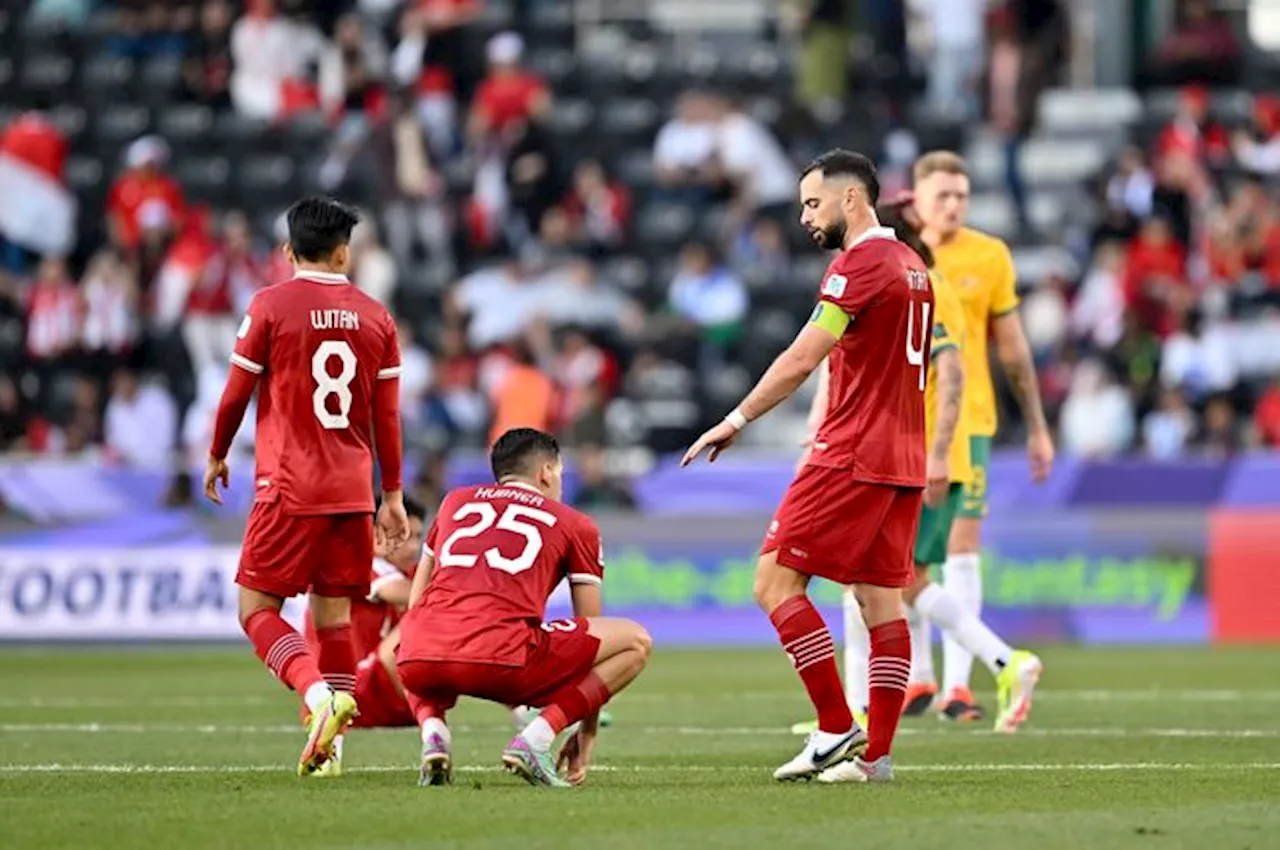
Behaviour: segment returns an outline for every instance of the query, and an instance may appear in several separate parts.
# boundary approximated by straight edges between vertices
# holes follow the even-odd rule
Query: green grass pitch
[[[565,792],[530,788],[494,768],[510,732],[502,709],[468,702],[453,716],[458,783],[447,789],[416,788],[416,733],[412,730],[354,732],[347,740],[346,776],[334,781],[298,780],[291,772],[302,742],[293,699],[257,664],[247,646],[210,649],[0,649],[0,847],[7,848],[476,848],[548,848],[589,850],[811,848],[982,848],[986,850],[1117,848],[1252,850],[1280,847],[1280,655],[1276,649],[1044,649],[1046,672],[1030,724],[1015,737],[944,725],[931,717],[906,721],[895,751],[898,779],[890,786],[778,785],[769,774],[801,744],[786,727],[806,714],[806,700],[784,658],[777,651],[657,651],[647,674],[613,705],[618,724],[602,733],[596,770],[585,787]]]

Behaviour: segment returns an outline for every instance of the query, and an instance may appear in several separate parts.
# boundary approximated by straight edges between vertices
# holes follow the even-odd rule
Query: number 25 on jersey
[[[557,518],[549,512],[518,504],[508,505],[500,516],[494,506],[487,502],[470,502],[461,506],[452,516],[453,521],[460,522],[472,516],[478,518],[473,524],[456,528],[440,549],[438,564],[443,567],[473,568],[482,556],[488,567],[513,575],[531,569],[543,547],[542,526],[549,528],[556,524]],[[506,558],[495,545],[479,555],[458,553],[453,550],[460,541],[477,537],[495,527],[500,530],[509,531],[524,538],[524,547],[515,558]]]

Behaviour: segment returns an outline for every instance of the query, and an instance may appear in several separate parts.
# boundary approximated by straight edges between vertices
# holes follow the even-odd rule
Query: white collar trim
[[[507,481],[505,482],[498,482],[500,487],[523,489],[542,495],[540,491],[535,487],[526,483],[518,481]]]
[[[337,273],[332,273],[310,270],[295,270],[295,279],[325,284],[334,285],[348,284],[350,281],[346,275]]]
[[[854,241],[846,250],[851,249],[866,241],[873,239],[882,239],[897,240],[895,232],[891,227],[880,226],[869,228]]]

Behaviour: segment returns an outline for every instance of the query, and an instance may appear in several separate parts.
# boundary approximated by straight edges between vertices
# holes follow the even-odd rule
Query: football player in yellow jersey
[[[944,562],[952,522],[962,502],[963,490],[972,477],[968,427],[963,420],[962,403],[966,392],[961,352],[967,341],[963,310],[956,294],[946,280],[931,272],[935,305],[931,362],[925,390],[926,438],[928,444],[927,487],[915,545],[916,583],[904,592],[910,622],[936,626],[983,660],[996,679],[1000,705],[995,730],[1013,733],[1028,715],[1042,663],[1033,654],[1010,647],[944,587],[929,581],[928,566]],[[844,598],[846,699],[863,727],[869,694],[869,635],[854,595],[847,591]],[[882,225],[893,227],[898,238],[918,252],[930,269],[934,264],[931,249],[921,241],[908,201],[881,205],[876,210]],[[815,433],[826,405],[822,382],[810,416],[810,430]],[[919,658],[912,648],[912,677],[919,667],[932,678],[932,657],[926,646],[925,656]],[[903,713],[922,713],[934,693],[927,694],[919,711],[909,712],[912,693],[909,689]],[[798,723],[792,731],[806,735],[816,726],[812,723]]]
[[[1055,453],[1040,398],[1035,368],[1018,313],[1014,267],[1009,249],[1001,240],[964,226],[970,189],[966,163],[958,154],[937,150],[921,157],[914,166],[915,209],[923,225],[922,237],[933,251],[938,270],[955,289],[963,307],[968,335],[962,354],[967,384],[964,401],[965,415],[971,428],[970,449],[973,474],[966,485],[957,518],[953,524],[943,571],[944,585],[975,615],[980,614],[982,598],[980,555],[980,526],[987,509],[987,476],[992,440],[998,425],[988,351],[988,338],[994,339],[996,353],[1018,401],[1027,430],[1027,450],[1032,480],[1043,483],[1051,471]],[[981,718],[981,709],[974,703],[968,682],[974,656],[953,640],[944,639],[943,716],[959,721]],[[912,631],[913,643],[929,641],[927,628]]]

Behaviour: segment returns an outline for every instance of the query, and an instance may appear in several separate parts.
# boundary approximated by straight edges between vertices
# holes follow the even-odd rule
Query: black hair
[[[351,208],[335,200],[311,195],[298,201],[287,211],[287,219],[290,247],[297,259],[309,262],[322,262],[328,259],[338,247],[349,243],[352,231],[359,220],[359,215]]]
[[[403,501],[407,515],[410,519],[415,518],[425,522],[427,511],[424,505],[416,499],[409,496],[404,496]]]
[[[492,448],[490,454],[491,467],[495,480],[499,482],[510,476],[527,474],[532,471],[534,464],[558,458],[560,454],[559,444],[553,436],[533,428],[514,428],[501,435]]]
[[[814,171],[820,171],[824,177],[841,176],[849,176],[857,180],[865,189],[870,203],[874,206],[879,200],[880,188],[874,163],[867,156],[842,148],[836,148],[821,154],[807,165],[801,175],[801,179]]]
[[[905,204],[883,204],[876,207],[877,217],[883,226],[891,227],[898,239],[916,252],[924,262],[927,268],[932,269],[935,264],[935,257],[930,247],[924,242],[916,228],[911,225],[904,215]]]

